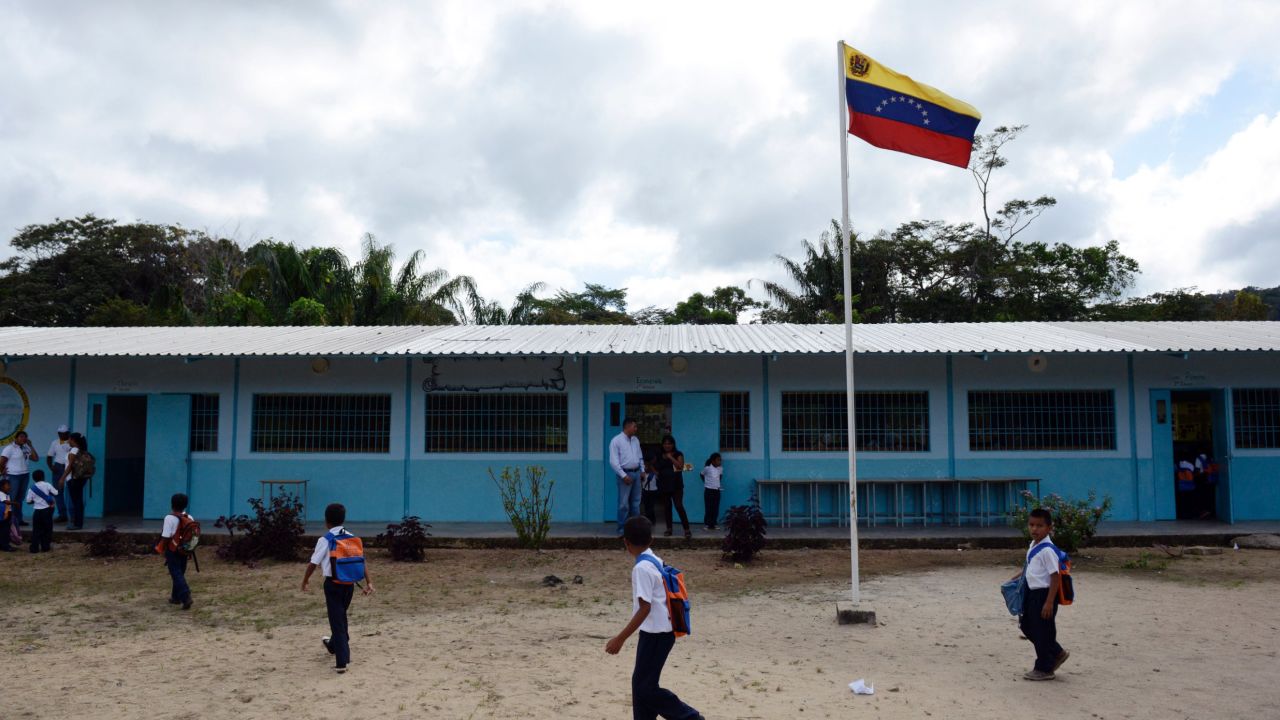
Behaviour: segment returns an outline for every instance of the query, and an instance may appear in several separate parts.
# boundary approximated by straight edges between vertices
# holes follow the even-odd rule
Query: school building
[[[756,494],[775,521],[840,523],[848,521],[843,327],[825,325],[744,325],[740,326],[515,326],[164,328],[0,328],[0,434],[25,428],[42,456],[60,423],[86,434],[98,468],[87,502],[88,517],[161,518],[173,492],[186,491],[199,517],[246,512],[250,498],[291,490],[305,497],[308,520],[319,520],[327,502],[343,501],[353,521],[384,521],[415,514],[429,521],[505,521],[491,470],[537,464],[553,478],[555,520],[604,523],[615,518],[616,486],[605,451],[625,416],[636,417],[646,449],[670,430],[691,465],[684,494],[691,517],[702,518],[700,469],[711,452],[723,453],[726,508]],[[1020,488],[1083,498],[1091,489],[1114,500],[1111,519],[1143,521],[1204,516],[1229,521],[1280,519],[1280,322],[1122,323],[1086,322],[855,326],[859,511],[878,523],[995,522]],[[1205,456],[1194,495],[1177,490],[1177,464]]]

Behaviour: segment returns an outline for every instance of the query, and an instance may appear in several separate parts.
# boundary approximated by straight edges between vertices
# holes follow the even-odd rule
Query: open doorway
[[[628,393],[625,397],[625,416],[637,420],[637,436],[640,442],[643,455],[647,458],[656,456],[662,453],[661,442],[663,436],[672,432],[672,395],[668,393]]]
[[[138,517],[143,514],[145,477],[148,397],[144,396],[108,396],[107,401],[105,444],[105,466],[103,470],[103,517],[122,516]]]
[[[1216,519],[1218,515],[1217,498],[1220,479],[1220,460],[1225,439],[1219,429],[1223,425],[1217,416],[1221,403],[1217,402],[1213,391],[1175,391],[1171,393],[1172,417],[1172,432],[1176,518],[1185,520]]]

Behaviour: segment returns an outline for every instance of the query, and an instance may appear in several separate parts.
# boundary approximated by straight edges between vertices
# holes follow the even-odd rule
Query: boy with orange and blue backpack
[[[1050,536],[1052,529],[1052,514],[1044,508],[1035,508],[1029,512],[1028,529],[1032,539],[1023,570],[1012,579],[1024,578],[1023,597],[1019,622],[1022,633],[1035,647],[1036,659],[1033,669],[1024,674],[1024,679],[1036,681],[1053,680],[1056,672],[1071,654],[1057,642],[1056,615],[1059,604],[1072,602],[1074,598],[1074,590],[1069,577],[1070,564],[1065,554],[1054,545]]]
[[[155,547],[155,551],[163,556],[172,581],[169,604],[181,605],[182,610],[189,610],[192,605],[191,591],[185,577],[189,559],[194,558],[194,552],[200,536],[200,525],[187,513],[188,497],[185,493],[175,493],[171,498],[171,512],[163,520],[161,536]],[[196,565],[198,571],[198,559]]]
[[[660,675],[677,636],[689,634],[689,624],[687,596],[679,571],[664,564],[650,549],[652,541],[652,523],[645,516],[634,516],[625,521],[623,539],[625,548],[634,559],[632,578],[633,617],[621,632],[607,643],[605,649],[608,654],[618,654],[626,640],[638,630],[639,639],[632,679],[633,720],[656,720],[659,716],[672,720],[704,720],[699,712],[681,701],[674,693],[659,686]]]
[[[367,596],[375,591],[365,563],[362,540],[344,529],[346,511],[342,504],[334,503],[327,506],[325,511],[326,533],[319,538],[302,582],[302,590],[307,591],[309,581],[318,566],[324,578],[324,592],[331,635],[322,638],[322,644],[329,653],[335,656],[335,669],[338,674],[345,673],[350,662],[350,653],[347,611],[353,597],[355,587],[363,580],[362,593]]]

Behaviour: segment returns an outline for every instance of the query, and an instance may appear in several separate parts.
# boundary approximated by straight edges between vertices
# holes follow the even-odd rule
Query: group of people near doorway
[[[9,444],[0,449],[0,503],[3,507],[0,523],[0,551],[12,551],[15,544],[21,544],[21,527],[28,525],[24,511],[24,505],[31,505],[31,532],[30,553],[49,551],[54,523],[66,523],[69,530],[82,529],[84,520],[84,489],[91,480],[95,465],[83,436],[61,425],[44,458],[50,474],[37,467],[42,456],[34,448],[26,431],[18,431]]]
[[[617,479],[618,495],[617,532],[621,537],[627,519],[641,514],[656,526],[660,510],[666,524],[665,536],[673,536],[674,515],[679,514],[685,538],[692,538],[689,519],[684,504],[684,472],[692,469],[670,433],[662,437],[660,450],[646,456],[637,437],[637,422],[631,418],[625,418],[620,433],[610,441],[608,462]],[[704,488],[704,527],[708,530],[718,530],[719,509],[723,475],[722,458],[717,451],[707,459],[701,472]]]

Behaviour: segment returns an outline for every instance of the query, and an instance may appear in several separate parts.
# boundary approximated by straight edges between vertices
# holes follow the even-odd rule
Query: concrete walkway
[[[1091,546],[1148,546],[1155,542],[1173,545],[1224,545],[1237,536],[1260,533],[1280,534],[1280,521],[1243,522],[1234,524],[1200,521],[1162,521],[1154,522],[1103,522]],[[1021,535],[1009,526],[911,526],[859,528],[859,547],[870,549],[907,548],[953,549],[964,543],[972,547],[1006,548],[1022,546]],[[515,533],[508,523],[470,522],[431,522],[430,547],[515,547]],[[547,546],[553,548],[615,548],[618,542],[613,523],[557,523],[552,526]],[[849,527],[815,527],[768,528],[767,535],[771,548],[825,547],[849,546]],[[122,532],[146,541],[158,535],[160,521],[129,518],[87,519],[84,530],[68,532],[55,525],[55,542],[78,542],[86,535],[112,525]],[[719,547],[724,531],[710,531],[694,526],[692,546]],[[350,523],[349,530],[369,540],[385,530],[387,523]],[[214,528],[212,520],[202,521],[204,543],[215,543],[226,536],[226,531]],[[678,526],[674,537],[657,537],[657,546],[685,545]],[[307,523],[306,536],[313,540],[325,531],[322,523]]]

